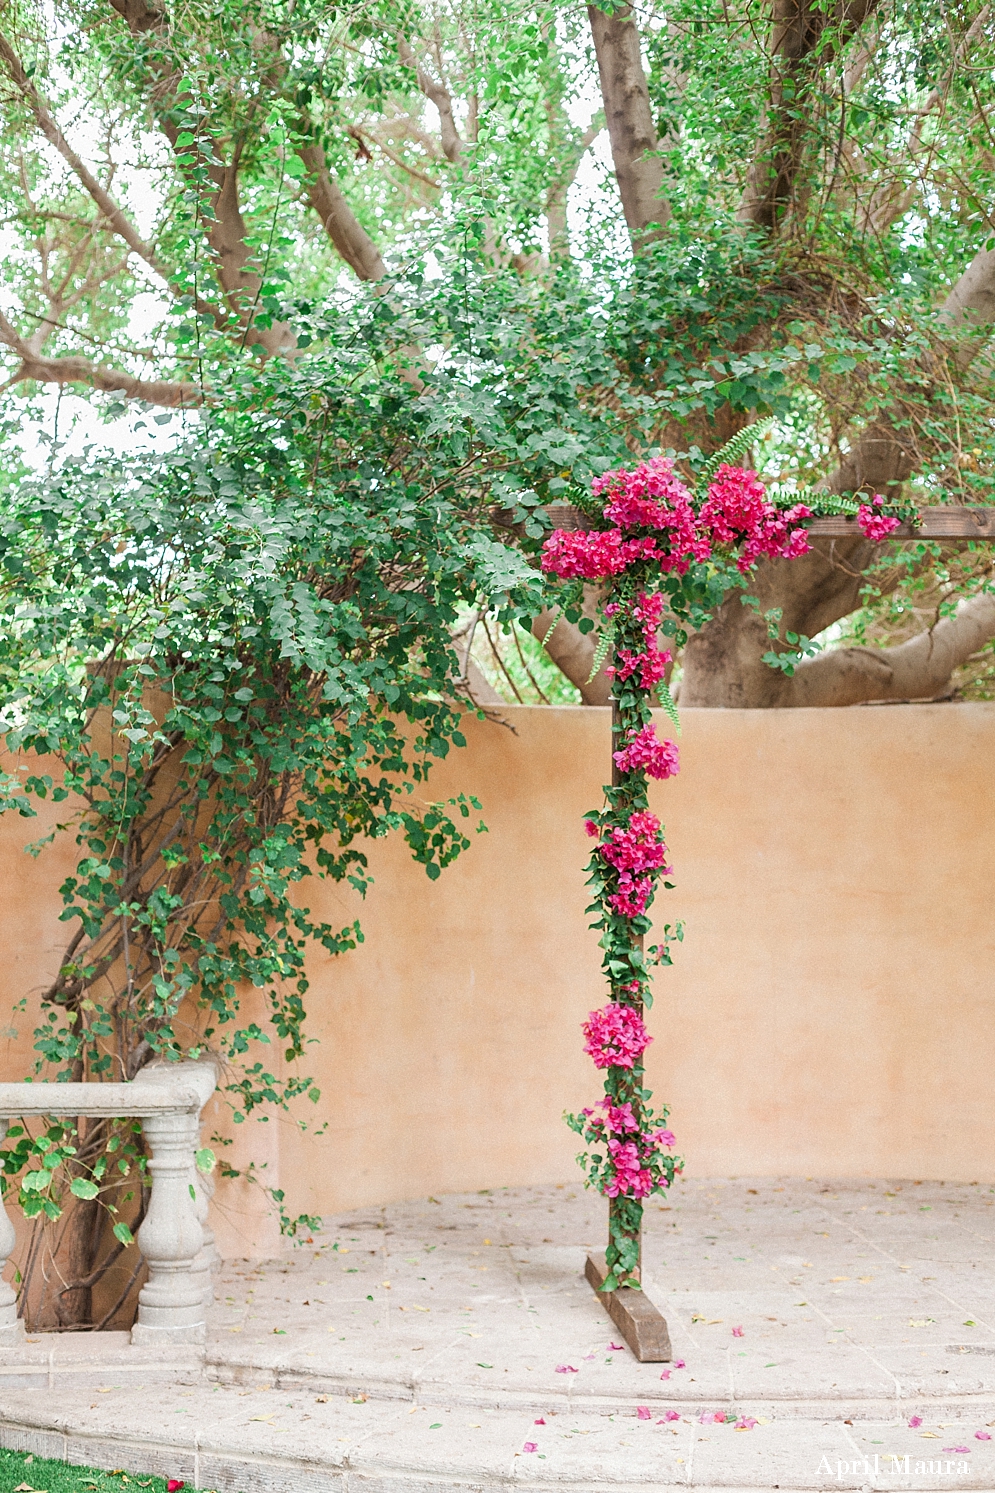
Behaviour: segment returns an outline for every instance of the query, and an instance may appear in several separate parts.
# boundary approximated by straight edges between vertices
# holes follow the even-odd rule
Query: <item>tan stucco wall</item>
[[[658,897],[657,917],[687,924],[674,969],[658,974],[648,1063],[652,1088],[667,1101],[689,1174],[882,1175],[995,1180],[995,790],[995,705],[956,705],[812,711],[687,711],[679,778],[654,787],[653,804],[666,823],[678,889]],[[467,721],[468,748],[435,769],[430,796],[475,792],[490,830],[433,884],[396,839],[369,847],[376,883],[360,911],[367,942],[339,960],[320,952],[310,959],[313,1046],[307,1062],[323,1092],[313,1118],[329,1125],[324,1136],[300,1135],[287,1120],[239,1127],[238,1150],[263,1156],[292,1208],[320,1212],[402,1197],[574,1177],[575,1140],[559,1116],[598,1095],[597,1076],[580,1049],[579,1022],[603,998],[595,936],[586,930],[582,813],[598,803],[608,754],[608,716],[602,710],[507,707],[507,726]],[[33,862],[18,847],[44,830],[0,820],[6,930],[0,980],[9,999],[29,994],[55,971],[61,940],[51,862],[68,854],[58,845]],[[221,1210],[226,1247],[243,1252],[265,1236],[259,1204],[233,1190]],[[311,879],[302,894],[316,913],[343,924],[355,917],[359,901],[349,889]],[[24,1036],[6,1040],[6,1076],[22,1073]]]

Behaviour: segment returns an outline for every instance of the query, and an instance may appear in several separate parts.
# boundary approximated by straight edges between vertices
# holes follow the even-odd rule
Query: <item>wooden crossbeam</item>
[[[995,539],[995,509],[945,506],[920,510],[917,525],[903,524],[888,537],[892,539],[934,539],[956,544],[978,540]],[[808,525],[808,532],[812,538],[862,538],[857,519],[841,516],[815,518]],[[574,531],[591,529],[594,522],[581,510],[568,504],[549,504],[542,510],[555,528]]]

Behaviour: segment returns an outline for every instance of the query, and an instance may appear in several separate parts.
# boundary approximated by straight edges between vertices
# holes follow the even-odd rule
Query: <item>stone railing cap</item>
[[[83,1114],[98,1117],[138,1118],[167,1113],[199,1113],[206,1099],[193,1083],[180,1081],[179,1075],[175,1082],[63,1083],[0,1083],[0,1118],[8,1119],[23,1116]]]

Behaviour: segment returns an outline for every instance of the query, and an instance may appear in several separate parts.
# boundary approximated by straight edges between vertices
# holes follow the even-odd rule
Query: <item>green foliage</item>
[[[509,530],[489,527],[495,498],[541,536],[526,478],[543,481],[551,460],[519,405],[442,375],[432,396],[364,378],[351,351],[289,371],[272,364],[169,454],[125,460],[97,456],[19,485],[0,523],[0,724],[17,763],[7,801],[12,811],[32,815],[35,801],[56,800],[79,847],[77,867],[61,886],[68,947],[36,1032],[37,1070],[61,1079],[125,1078],[152,1055],[176,1059],[212,1046],[231,1064],[226,1091],[239,1116],[320,1093],[304,1070],[308,945],[339,953],[363,938],[357,922],[339,929],[313,917],[301,893],[315,872],[365,892],[371,880],[362,841],[399,830],[432,879],[470,844],[481,805],[469,792],[440,804],[425,794],[431,763],[464,742],[452,627],[468,606],[510,621],[540,607],[543,582]],[[49,1139],[42,1168],[26,1171],[21,1192],[29,1211],[58,1214],[57,1165],[74,1154]],[[5,1157],[9,1176],[31,1167],[38,1143],[23,1141]],[[266,1021],[246,1020],[242,992],[251,985],[263,993]],[[69,1190],[83,1200],[101,1180],[93,1159]],[[278,1043],[290,1068],[281,1078],[267,1054]]]

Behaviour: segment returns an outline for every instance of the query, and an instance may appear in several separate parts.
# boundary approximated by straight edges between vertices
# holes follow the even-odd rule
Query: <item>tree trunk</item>
[[[639,248],[656,236],[645,232],[650,224],[666,225],[670,215],[669,205],[661,199],[663,176],[661,159],[655,154],[658,144],[641,57],[640,36],[630,7],[619,8],[610,16],[592,4],[587,9],[597,58],[606,121],[622,205],[634,248]]]

